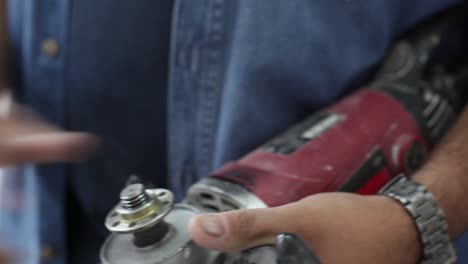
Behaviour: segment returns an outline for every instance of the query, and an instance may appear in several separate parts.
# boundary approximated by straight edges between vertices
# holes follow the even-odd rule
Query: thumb
[[[296,213],[294,206],[283,206],[274,208],[261,209],[239,210],[213,214],[204,214],[198,215],[192,218],[189,224],[189,228],[193,240],[200,245],[204,247],[219,251],[227,252],[238,251],[262,245],[270,245],[275,243],[276,236],[284,232],[293,232],[298,228],[292,222]]]

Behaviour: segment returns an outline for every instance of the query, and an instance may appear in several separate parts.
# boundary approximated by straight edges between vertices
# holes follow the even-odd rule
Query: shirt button
[[[44,260],[49,260],[57,256],[57,251],[54,247],[50,245],[47,245],[43,247],[41,253],[41,258]]]
[[[60,52],[60,48],[57,40],[52,38],[47,38],[49,39],[45,39],[42,43],[42,49],[43,53],[50,57],[54,57],[58,56],[59,52]]]

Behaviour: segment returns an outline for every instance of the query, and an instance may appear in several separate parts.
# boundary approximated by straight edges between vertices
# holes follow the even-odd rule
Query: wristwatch
[[[432,193],[423,185],[410,179],[404,175],[399,175],[391,181],[379,191],[379,194],[387,196],[397,201],[403,205],[412,218],[419,232],[419,236],[423,249],[423,253],[422,264],[451,264],[455,262],[456,258],[456,253],[448,233],[448,226],[443,211],[438,205]]]

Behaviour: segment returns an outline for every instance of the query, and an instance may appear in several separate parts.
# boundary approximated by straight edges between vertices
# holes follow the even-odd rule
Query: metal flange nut
[[[164,218],[172,209],[174,205],[174,196],[169,190],[163,189],[146,189],[143,184],[138,183],[136,184],[132,184],[123,189],[120,194],[120,203],[112,210],[108,214],[105,221],[105,226],[109,231],[119,233],[132,233],[142,231],[152,227],[161,222]]]

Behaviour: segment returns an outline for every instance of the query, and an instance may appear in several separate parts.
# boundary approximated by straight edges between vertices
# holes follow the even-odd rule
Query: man
[[[51,163],[30,168],[22,177],[34,196],[23,217],[39,219],[27,238],[30,261],[45,263],[96,263],[99,246],[106,235],[102,223],[106,212],[115,202],[115,198],[130,174],[137,174],[145,181],[174,190],[180,199],[188,186],[224,163],[242,155],[300,119],[334,100],[343,93],[368,81],[370,71],[383,57],[395,37],[419,21],[458,2],[454,0],[382,1],[280,1],[177,0],[173,1],[133,0],[12,0],[8,3],[10,51],[10,64],[3,66],[10,71],[10,85],[18,102],[26,104],[45,117],[48,122],[74,132],[62,132],[44,121],[32,120],[14,107],[9,117],[4,117],[1,125],[0,160],[5,166],[33,161],[42,162],[77,160],[96,145],[92,134],[100,138],[100,150],[91,160],[77,164]],[[203,246],[220,250],[238,250],[270,242],[278,232],[292,231],[306,238],[325,263],[415,263],[421,256],[422,248],[413,222],[402,206],[386,197],[361,197],[350,194],[322,194],[284,207],[201,216],[192,220],[191,229],[194,239]],[[447,218],[451,238],[455,239],[467,229],[468,220],[465,200],[468,177],[463,159],[468,150],[467,126],[468,113],[463,113],[460,120],[416,178],[434,193]]]

